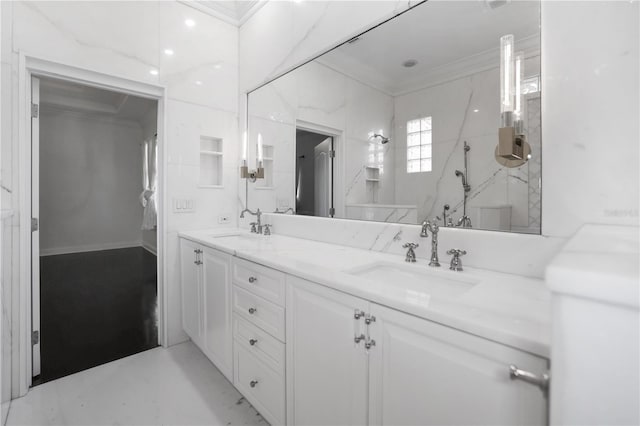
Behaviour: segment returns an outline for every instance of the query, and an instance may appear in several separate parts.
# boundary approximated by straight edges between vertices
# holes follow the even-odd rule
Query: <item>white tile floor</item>
[[[266,421],[244,400],[238,392],[192,343],[188,342],[167,349],[158,348],[72,375],[35,387],[25,397],[12,401],[7,425],[223,425],[267,425]]]

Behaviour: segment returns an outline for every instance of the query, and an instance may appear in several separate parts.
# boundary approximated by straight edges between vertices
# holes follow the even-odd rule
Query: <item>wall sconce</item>
[[[243,136],[242,164],[240,168],[240,176],[241,178],[250,180],[252,182],[265,177],[263,163],[263,146],[262,135],[258,133],[257,156],[256,169],[250,171],[247,164],[248,140],[246,131]]]
[[[510,168],[520,166],[526,162],[530,156],[531,149],[526,139],[522,114],[522,90],[521,86],[524,73],[524,52],[514,52],[514,37],[511,33],[500,38],[500,91],[501,125],[498,136],[499,141],[495,151],[495,158],[502,165]]]

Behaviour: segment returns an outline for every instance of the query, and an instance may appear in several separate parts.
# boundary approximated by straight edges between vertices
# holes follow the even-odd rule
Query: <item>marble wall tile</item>
[[[26,1],[13,3],[13,50],[39,56],[49,60],[142,81],[157,82],[157,77],[150,74],[150,69],[158,68],[160,56],[158,35],[159,15],[159,2],[119,2],[116,7],[112,2],[101,1],[91,2],[37,2]]]
[[[163,2],[159,3],[159,47],[160,51],[159,72],[159,82],[167,86],[169,97],[231,112],[237,112],[238,94],[237,76],[238,72],[238,29],[211,16],[177,2]],[[189,28],[185,24],[186,18],[195,21],[195,26]],[[174,55],[166,55],[164,49],[171,49]]]
[[[369,28],[373,24],[393,16],[409,7],[409,2],[402,0],[384,0],[355,2],[348,1],[290,2],[269,2],[253,16],[241,27],[240,34],[241,69],[240,78],[241,92],[249,90],[310,59],[330,47]]]
[[[312,62],[294,71],[297,82],[297,120],[322,125],[330,128],[343,130],[346,126],[346,118],[348,106],[348,97],[347,93],[349,82],[349,78],[327,67],[316,62]]]
[[[542,2],[542,42],[543,62],[542,83],[544,95],[542,99],[542,160],[543,168],[542,219],[543,235],[570,237],[584,223],[631,225],[637,226],[639,222],[640,180],[638,161],[640,154],[640,103],[639,99],[640,35],[640,2],[582,2]]]
[[[468,202],[468,208],[492,208],[508,205],[512,207],[512,217],[510,222],[518,226],[517,231],[529,230],[528,176],[529,164],[517,169],[506,169],[497,163],[493,154],[497,141],[497,131],[500,122],[498,96],[499,70],[493,69],[397,97],[395,135],[399,143],[396,148],[396,202],[400,204],[418,204],[418,218],[441,216],[445,203],[451,207],[449,212],[454,219],[462,216],[463,204],[463,190],[460,178],[455,175],[455,171],[464,169],[463,143],[467,142],[471,148],[468,154],[468,180],[471,187]],[[432,144],[432,172],[410,174],[406,173],[406,124],[408,120],[431,115],[433,123]],[[527,63],[534,66],[526,71],[536,75],[535,58]],[[473,223],[474,227],[484,229],[485,223]],[[415,187],[423,188],[421,192],[414,192]],[[529,231],[537,233],[540,228]]]

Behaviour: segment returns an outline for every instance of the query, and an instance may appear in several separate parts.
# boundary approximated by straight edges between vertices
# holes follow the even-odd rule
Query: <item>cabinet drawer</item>
[[[233,324],[233,333],[236,345],[241,345],[249,352],[258,358],[280,374],[284,375],[285,361],[285,345],[264,331],[247,321],[243,319],[238,315],[234,313]]]
[[[240,316],[283,342],[285,338],[285,321],[284,308],[276,305],[239,287],[234,285],[233,288],[233,310]]]
[[[235,370],[234,377],[234,385],[246,398],[265,418],[272,425],[285,424],[285,389],[284,376],[274,371],[245,349],[243,345],[234,345]]]
[[[280,306],[284,306],[285,302],[285,291],[284,274],[278,271],[250,262],[239,259],[234,259],[233,266],[233,280],[235,284]]]

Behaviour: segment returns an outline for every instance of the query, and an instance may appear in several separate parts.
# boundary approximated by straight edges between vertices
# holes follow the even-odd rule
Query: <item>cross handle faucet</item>
[[[463,271],[461,256],[462,256],[468,253],[464,250],[456,249],[451,249],[447,251],[447,255],[448,254],[453,256],[450,263],[450,270],[459,271]]]
[[[407,250],[405,261],[411,263],[415,263],[416,261],[416,257],[414,249],[420,246],[416,243],[406,243],[401,247],[409,249]]]

